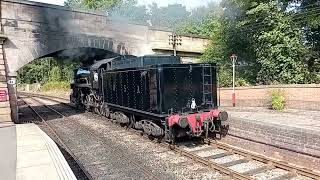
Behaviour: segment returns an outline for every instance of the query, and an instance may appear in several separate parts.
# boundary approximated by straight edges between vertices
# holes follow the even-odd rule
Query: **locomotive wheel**
[[[111,117],[110,116],[110,110],[109,109],[105,104],[104,109],[104,116],[107,118]]]
[[[141,120],[140,122],[143,130],[147,135],[155,137],[162,137],[164,134],[164,130],[155,123],[150,120]]]
[[[169,134],[170,140],[169,138],[169,143],[174,144],[176,143],[176,132],[175,128],[172,128],[171,126]]]
[[[221,134],[223,138],[224,137],[228,134],[229,129],[229,125],[222,125],[221,128],[222,126],[221,130]]]
[[[103,116],[105,116],[105,111],[103,105],[102,105],[100,106],[99,107],[100,115]]]
[[[114,121],[121,124],[129,124],[130,120],[129,121],[129,117],[127,117],[124,113],[117,111],[115,112],[110,114],[110,118],[114,120],[112,121]]]
[[[86,112],[90,112],[90,100],[89,96],[86,96],[85,100],[84,101],[84,107]]]
[[[94,110],[95,113],[99,115],[101,115],[100,108],[99,106],[95,105]]]
[[[82,106],[81,105],[79,102],[75,102],[75,106],[77,110],[80,110]]]
[[[102,103],[97,105],[99,106],[97,107],[99,112],[99,115],[104,116],[105,112],[104,111],[103,104]]]
[[[216,123],[218,124],[215,124],[216,129],[215,132],[215,138],[219,140],[222,138],[222,128],[221,123]],[[218,136],[219,133],[219,138]]]
[[[152,141],[156,138],[151,135],[148,135],[148,139]]]

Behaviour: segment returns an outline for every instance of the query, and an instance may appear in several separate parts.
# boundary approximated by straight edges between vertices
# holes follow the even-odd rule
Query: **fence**
[[[36,83],[32,84],[20,84],[17,86],[17,90],[20,91],[35,92],[40,91],[41,85],[42,84]]]

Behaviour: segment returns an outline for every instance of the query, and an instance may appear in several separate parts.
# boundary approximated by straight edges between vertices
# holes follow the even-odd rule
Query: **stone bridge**
[[[78,50],[81,54],[81,49],[86,48],[96,49],[105,51],[111,55],[118,54],[127,55],[166,54],[172,54],[172,47],[168,42],[170,31],[157,30],[151,27],[112,21],[107,15],[78,11],[65,8],[65,7],[20,0],[0,0],[1,12],[0,53],[0,90],[4,90],[8,92],[8,98],[11,102],[0,102],[0,123],[17,119],[16,94],[16,86],[7,82],[16,78],[17,72],[21,67],[34,60],[42,57],[53,56],[65,50]],[[201,54],[208,43],[207,39],[198,37],[182,36],[182,45],[177,47],[177,53],[182,56],[184,60],[194,60]]]

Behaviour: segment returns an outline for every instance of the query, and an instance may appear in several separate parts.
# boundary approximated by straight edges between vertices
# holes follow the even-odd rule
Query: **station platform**
[[[64,157],[57,146],[51,138],[40,129],[37,125],[31,123],[29,124],[21,124],[2,126],[0,129],[0,140],[1,144],[0,153],[0,169],[1,179],[12,180],[44,180],[42,179],[51,180],[57,180],[61,179],[68,180],[72,180],[76,178]]]
[[[236,141],[230,140],[235,144],[239,144],[240,147],[261,153],[267,152],[271,152],[270,154],[266,153],[267,156],[271,156],[277,159],[281,159],[286,156],[293,161],[294,164],[302,164],[302,166],[313,166],[314,169],[320,171],[320,111],[314,111],[291,109],[287,109],[283,111],[275,111],[262,107],[221,107],[221,109],[226,110],[229,115],[229,125],[228,134],[225,141],[227,141],[235,137],[248,140],[249,141],[255,142],[260,145],[249,143],[247,144],[242,141]]]
[[[320,132],[320,111],[299,110],[297,109],[286,109],[282,111],[276,111],[268,109],[264,107],[223,107],[229,114],[231,118],[239,118],[254,121],[272,124],[274,125],[285,126],[302,129],[309,130],[309,132],[316,131]]]

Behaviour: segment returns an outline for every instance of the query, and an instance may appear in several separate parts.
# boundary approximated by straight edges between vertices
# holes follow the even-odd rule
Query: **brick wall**
[[[244,106],[250,107],[257,106],[262,106],[266,107],[270,106],[271,92],[278,89],[282,90],[285,94],[287,102],[287,108],[301,109],[314,110],[320,110],[320,84],[312,84],[308,85],[286,85],[274,86],[276,85],[264,86],[242,87],[236,88],[236,106]],[[220,100],[221,106],[232,106],[231,98],[232,92],[232,88],[220,88]]]
[[[7,92],[7,99],[9,99],[8,93],[9,95],[8,87],[6,79],[6,69],[4,56],[3,47],[3,43],[5,39],[0,32],[0,90],[3,90]],[[11,112],[9,100],[5,102],[0,102],[0,127],[1,127],[3,123],[11,122]]]
[[[237,118],[231,118],[229,122],[229,128],[228,134],[244,138],[255,141],[261,143],[270,145],[275,146],[282,149],[285,149],[305,154],[320,157],[320,136],[318,132],[311,130],[296,128],[295,127],[283,126],[274,125],[270,123],[268,123],[253,121]]]

